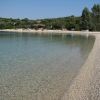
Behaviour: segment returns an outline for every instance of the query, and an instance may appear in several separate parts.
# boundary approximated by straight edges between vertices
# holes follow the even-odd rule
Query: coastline
[[[100,66],[99,68],[100,64],[100,34],[99,34],[100,32],[93,32],[79,31],[75,31],[59,30],[34,30],[26,29],[28,30],[18,29],[7,29],[3,30],[0,30],[0,31],[5,32],[17,32],[21,33],[24,32],[44,34],[50,34],[48,33],[57,34],[65,34],[63,35],[67,34],[84,35],[88,36],[89,35],[93,35],[95,38],[95,42],[93,47],[85,63],[82,67],[80,71],[69,88],[69,89],[64,95],[61,100],[99,100],[100,98]]]
[[[76,31],[62,30],[51,30],[43,29],[45,30],[39,29],[40,30],[30,29],[3,29],[1,30],[0,31],[3,32],[17,32],[21,33],[24,32],[35,33],[39,33],[44,34],[51,33],[64,34],[70,33],[77,34],[81,34],[79,33],[83,34],[81,33],[85,34],[83,33],[88,34],[100,34],[100,32],[84,31]]]
[[[80,71],[69,88],[69,89],[64,95],[61,100],[100,100],[100,44],[99,46],[100,42],[100,35],[95,35],[96,40],[95,41],[94,45],[91,52],[90,53],[85,63],[82,67]]]

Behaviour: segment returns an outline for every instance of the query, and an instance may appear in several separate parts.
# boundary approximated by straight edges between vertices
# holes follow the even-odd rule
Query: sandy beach
[[[81,70],[77,76],[67,92],[63,97],[62,100],[100,100],[100,44],[99,46],[100,42],[100,35],[97,35],[96,33],[95,37],[96,39],[92,50],[89,55],[87,60],[83,66]]]
[[[64,34],[68,34],[66,33],[70,34],[69,33],[77,35],[77,34],[80,35],[84,35],[88,36],[89,35],[93,35],[95,38],[95,42],[93,48],[90,53],[86,61],[82,67],[76,78],[75,78],[73,82],[62,98],[62,100],[100,100],[100,32],[94,32],[78,31],[74,31],[58,30],[33,30],[29,29],[27,30],[19,29],[13,30],[15,29],[6,29],[4,30],[0,30],[0,31],[7,32],[23,32],[40,33],[47,34],[47,33]]]
[[[96,32],[88,31],[76,31],[62,30],[49,30],[43,29],[45,30],[39,29],[41,30],[29,29],[2,29],[4,30],[0,30],[0,31],[7,32],[23,32],[36,33],[46,34],[49,33],[55,33],[60,34],[58,33],[63,34],[67,33],[66,34],[68,33],[79,34],[81,33],[82,34],[100,34],[100,32]]]

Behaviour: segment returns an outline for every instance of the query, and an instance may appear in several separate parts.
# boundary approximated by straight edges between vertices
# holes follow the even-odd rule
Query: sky
[[[88,7],[90,9],[92,8],[94,4],[98,4],[99,3],[100,5],[100,0],[0,0],[0,17],[11,18],[21,18],[38,19],[51,18],[64,17],[73,15],[78,16],[80,16],[84,7]]]

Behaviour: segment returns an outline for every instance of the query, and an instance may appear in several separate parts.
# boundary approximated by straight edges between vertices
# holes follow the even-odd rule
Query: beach
[[[0,31],[4,32],[2,31],[7,32],[23,32],[36,33],[46,34],[49,33],[47,34],[51,33],[55,34],[53,33],[60,34],[65,34],[69,33],[78,34],[100,34],[100,32],[84,31],[85,30],[81,31],[76,31],[62,30],[51,30],[43,29],[45,30],[39,29],[40,30],[30,29],[4,29],[0,30]]]
[[[63,97],[62,100],[100,100],[100,45],[99,47],[100,41],[100,35],[95,35],[95,39],[96,37],[95,43],[92,50],[89,55],[87,60],[83,66],[79,73],[72,84],[67,92]]]
[[[75,31],[59,30],[36,30],[26,29],[28,30],[24,29],[7,29],[3,30],[0,30],[0,31],[7,32],[24,32],[44,34],[50,33],[55,34],[59,34],[66,35],[64,34],[80,35],[84,35],[88,36],[89,35],[93,35],[95,38],[95,42],[93,47],[86,61],[79,72],[75,79],[73,81],[68,90],[64,95],[61,100],[100,100],[100,32],[96,32],[80,31]]]

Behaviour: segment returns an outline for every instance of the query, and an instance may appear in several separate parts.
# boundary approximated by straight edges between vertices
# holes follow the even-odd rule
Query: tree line
[[[85,30],[96,31],[100,31],[100,4],[94,4],[94,5],[91,9],[91,11],[86,7],[83,9],[82,14],[81,16],[77,17],[73,15],[71,16],[59,18],[43,19],[35,20],[31,20],[27,18],[21,19],[5,18],[0,18],[0,29],[16,29],[20,28],[27,29],[40,29],[38,28],[47,29],[60,29],[75,30]]]

